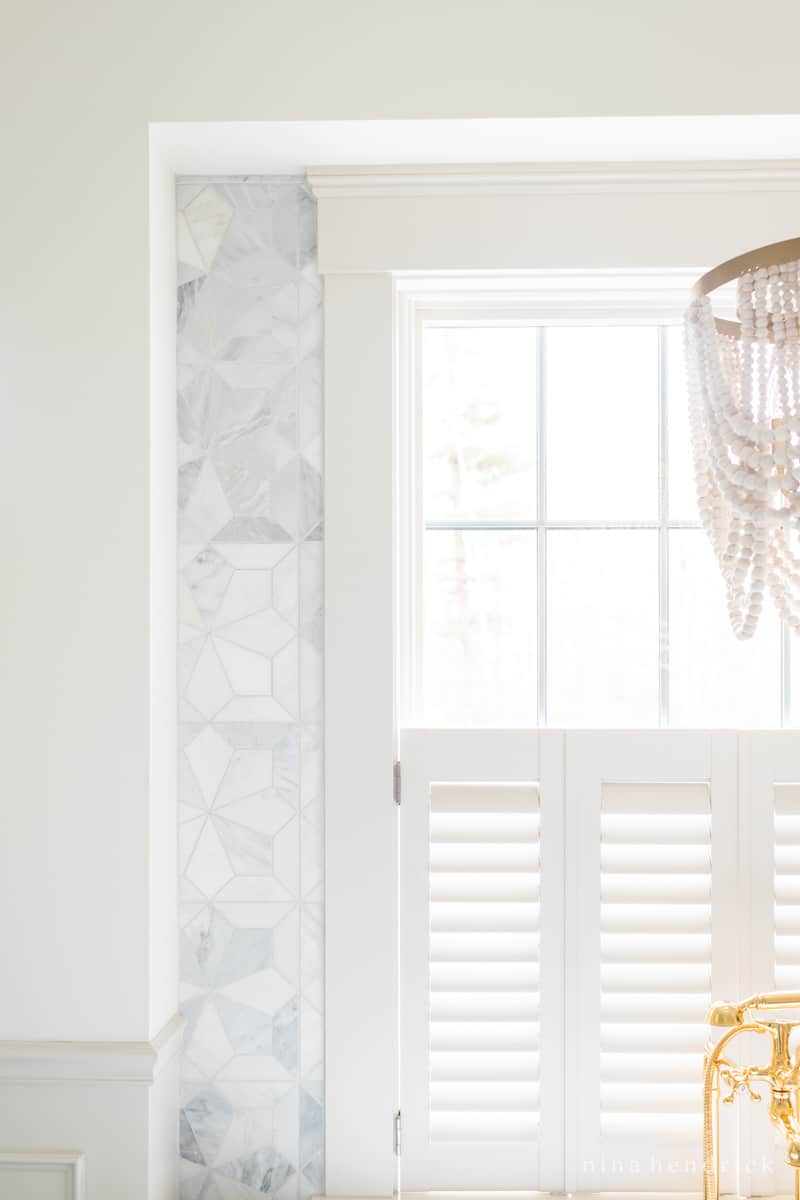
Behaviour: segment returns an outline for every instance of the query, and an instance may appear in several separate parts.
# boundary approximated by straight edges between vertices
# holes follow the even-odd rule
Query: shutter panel
[[[699,1134],[698,1081],[701,1077],[705,1014],[711,999],[712,942],[711,807],[708,785],[605,784],[602,790],[600,824],[600,1135],[623,1138],[635,1132],[668,1139]]]
[[[539,1122],[540,976],[539,964],[540,858],[539,790],[534,784],[443,784],[431,784],[429,840],[430,890],[429,970],[430,1136],[435,1142],[478,1138],[487,1142],[535,1138]]]
[[[563,735],[514,731],[402,731],[400,743],[403,779],[400,831],[401,1106],[403,1118],[401,1186],[404,1191],[558,1189],[563,1179]]]
[[[567,1189],[576,1191],[695,1190],[700,1184],[702,1054],[707,1032],[704,1018],[713,995],[737,995],[736,924],[735,920],[737,821],[737,762],[735,734],[669,731],[570,733],[566,738],[568,897],[573,892],[578,941],[574,963],[568,954],[566,994],[574,994],[575,1047],[566,1039],[567,1075],[575,1095],[576,1124],[567,1131]]]

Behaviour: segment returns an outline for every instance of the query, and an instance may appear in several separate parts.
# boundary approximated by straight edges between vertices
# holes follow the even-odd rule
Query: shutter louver
[[[711,820],[710,788],[704,784],[604,784],[601,803],[601,994],[600,1063],[601,1133],[608,1136],[691,1136],[699,1130],[698,1081],[701,1077],[705,1014],[711,998],[712,929]]]
[[[780,990],[796,990],[800,982],[800,784],[776,784],[774,804],[774,853],[775,987]]]
[[[430,857],[429,1004],[430,1137],[432,1141],[525,1141],[535,1137],[539,1119],[539,793],[535,784],[431,784],[429,846]]]

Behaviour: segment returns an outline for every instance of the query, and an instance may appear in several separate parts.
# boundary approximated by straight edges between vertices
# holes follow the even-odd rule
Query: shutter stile
[[[533,784],[460,784],[433,784],[430,789],[429,1006],[430,1140],[524,1141],[535,1137],[539,1124],[540,984],[540,950],[539,791]]]
[[[705,1013],[711,998],[712,936],[711,812],[710,789],[705,784],[605,784],[602,789],[600,824],[600,1072],[601,1134],[615,1138],[640,1135],[668,1139],[699,1133],[698,1081],[701,1076]]]

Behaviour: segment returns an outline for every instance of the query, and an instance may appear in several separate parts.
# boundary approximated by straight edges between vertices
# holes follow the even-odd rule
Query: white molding
[[[326,1183],[331,1194],[384,1195],[394,1190],[393,1122],[397,1101],[397,809],[393,797],[393,766],[396,744],[394,668],[394,522],[393,287],[390,276],[335,276],[326,280],[324,299],[325,349],[325,743],[325,1057]]]
[[[112,1042],[0,1041],[0,1084],[76,1082],[99,1082],[151,1084],[180,1048],[185,1022],[183,1017],[177,1013],[151,1042]]]
[[[76,1151],[60,1151],[18,1150],[16,1151],[0,1151],[0,1176],[7,1171],[24,1171],[34,1173],[58,1171],[64,1175],[65,1185],[64,1200],[84,1200],[85,1188],[84,1155]]]
[[[800,160],[790,159],[767,161],[734,161],[587,163],[495,163],[456,165],[311,166],[306,176],[317,199],[364,197],[389,198],[430,196],[513,195],[533,196],[661,193],[674,194],[799,190],[800,186]]]
[[[593,271],[524,271],[511,273],[449,274],[403,273],[395,277],[398,305],[410,328],[416,319],[441,320],[455,317],[459,319],[529,321],[542,325],[623,320],[629,323],[680,322],[686,310],[689,292],[702,269],[666,269],[659,272],[639,270],[611,271],[600,269]],[[723,311],[728,293],[720,291],[715,308]],[[734,294],[728,306],[732,315],[735,304]]]

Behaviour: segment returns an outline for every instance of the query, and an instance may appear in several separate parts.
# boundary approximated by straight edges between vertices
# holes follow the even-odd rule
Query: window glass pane
[[[694,521],[700,520],[696,502],[694,470],[688,416],[685,352],[683,342],[683,331],[681,327],[672,327],[667,330],[667,402],[669,471],[668,506],[670,519]]]
[[[677,530],[670,533],[669,584],[670,637],[669,642],[670,724],[675,727],[776,727],[780,725],[780,648],[779,621],[767,598],[753,639],[741,642],[736,639],[729,625],[723,580],[707,537],[703,530]]]
[[[424,520],[467,519],[530,519],[536,516],[536,330],[529,328],[428,327],[423,333],[423,379],[422,412],[424,467]]]
[[[547,669],[548,683],[547,714],[549,726],[650,727],[658,725],[658,533],[654,530],[549,531],[547,545]]]
[[[654,327],[551,327],[546,336],[547,449],[547,514],[549,519],[572,520],[656,519],[658,511],[658,333]]]
[[[471,531],[431,530],[425,534],[424,613],[424,666],[425,722],[435,725],[536,725],[536,534],[532,531]]]

